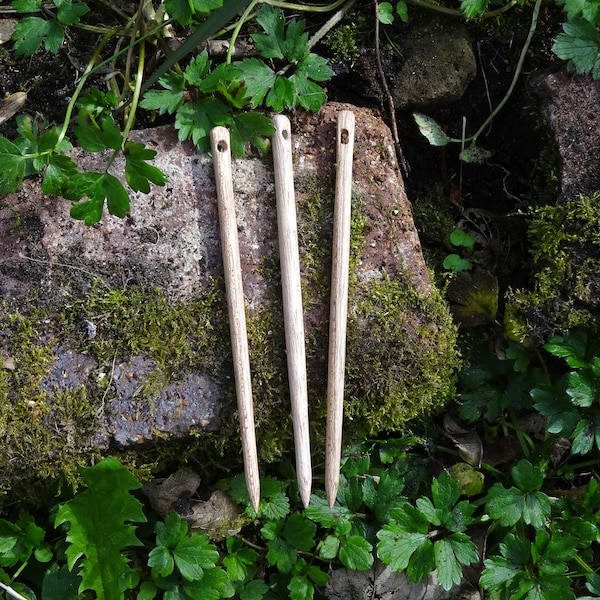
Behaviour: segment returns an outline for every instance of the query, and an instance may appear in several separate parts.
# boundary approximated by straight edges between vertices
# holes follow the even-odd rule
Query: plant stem
[[[256,5],[260,0],[252,0],[248,6],[247,6],[242,15],[238,20],[232,33],[226,57],[226,63],[231,65],[231,60],[235,45],[236,40],[240,30],[243,25],[248,19],[250,14]]]
[[[325,12],[329,12],[336,9],[349,0],[338,0],[328,5],[313,5],[297,4],[280,0],[258,0],[273,6],[291,10],[296,10],[306,12],[313,12],[318,13]]]
[[[516,67],[515,72],[511,84],[504,97],[476,132],[475,134],[465,140],[474,143],[481,134],[489,125],[504,106],[511,96],[514,90],[521,73],[528,49],[537,25],[542,0],[536,0],[532,16],[529,32],[521,51],[520,57]]]

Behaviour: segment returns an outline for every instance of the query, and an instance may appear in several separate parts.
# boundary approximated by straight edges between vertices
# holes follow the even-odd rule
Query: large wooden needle
[[[334,214],[329,339],[327,399],[325,481],[326,494],[330,507],[334,505],[339,485],[343,421],[343,410],[346,345],[346,330],[348,306],[348,289],[350,242],[352,173],[355,121],[354,114],[350,111],[340,111],[338,119],[336,142],[337,161]]]
[[[292,144],[290,123],[288,118],[282,115],[277,115],[272,119],[276,130],[272,140],[273,150],[278,229],[286,348],[296,460],[296,467],[300,496],[305,507],[309,505],[312,481],[312,473],[310,449],[306,360],[298,242],[292,156]]]
[[[260,484],[254,420],[251,379],[244,299],[232,175],[229,131],[223,127],[216,127],[210,133],[215,175],[221,239],[229,319],[235,381],[246,483],[252,507],[257,511],[260,498]]]

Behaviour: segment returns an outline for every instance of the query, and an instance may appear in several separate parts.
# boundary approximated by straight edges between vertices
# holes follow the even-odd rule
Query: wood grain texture
[[[348,290],[350,243],[352,178],[355,119],[353,112],[344,110],[339,113],[337,126],[336,145],[337,160],[333,232],[332,265],[328,365],[326,439],[325,474],[325,486],[328,502],[331,508],[335,501],[339,485],[343,423],[343,410],[345,375],[346,341],[346,331],[348,307]]]
[[[309,432],[308,402],[305,341],[296,213],[292,153],[292,139],[289,119],[282,115],[276,115],[273,120],[276,131],[272,138],[277,212],[277,218],[283,300],[284,323],[290,393],[296,460],[296,469],[301,499],[305,507],[309,504],[312,482],[312,473]]]
[[[260,498],[260,484],[256,443],[250,366],[245,311],[244,297],[233,186],[229,131],[223,127],[216,127],[210,133],[218,203],[219,220],[227,301],[228,309],[235,381],[246,483],[252,507],[257,511]]]

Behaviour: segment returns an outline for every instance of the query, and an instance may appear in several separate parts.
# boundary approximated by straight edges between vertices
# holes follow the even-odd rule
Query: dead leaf
[[[466,327],[473,327],[494,322],[498,307],[498,285],[497,278],[488,271],[477,268],[473,272],[463,271],[455,273],[447,288],[447,296],[450,302],[450,308],[456,320]]]
[[[456,446],[463,460],[478,468],[480,467],[483,453],[483,446],[477,431],[464,429],[460,423],[451,415],[446,413],[444,417],[443,426],[443,430],[446,436],[451,439]]]

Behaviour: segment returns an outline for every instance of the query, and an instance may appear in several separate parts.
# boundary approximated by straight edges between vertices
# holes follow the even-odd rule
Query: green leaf
[[[286,541],[296,548],[303,551],[307,552],[311,550],[315,543],[314,539],[316,532],[316,525],[305,517],[299,513],[295,512],[286,521],[283,531],[283,535]]]
[[[235,595],[235,589],[232,583],[227,576],[226,572],[218,567],[214,567],[205,569],[201,580],[188,581],[183,584],[183,591],[181,595],[176,597],[182,600],[188,600],[188,597],[194,600],[218,600],[222,598],[229,598]],[[168,597],[166,593],[163,599],[167,600]]]
[[[79,469],[88,488],[60,507],[55,520],[55,528],[67,521],[70,525],[66,538],[69,545],[66,550],[69,569],[73,569],[77,561],[81,561],[82,566],[80,572],[82,579],[79,589],[79,593],[89,589],[95,591],[99,600],[103,599],[121,598],[123,590],[122,583],[125,577],[133,572],[122,550],[129,547],[141,546],[141,543],[135,535],[135,526],[130,523],[142,523],[146,521],[141,503],[130,494],[131,490],[139,489],[140,485],[134,477],[114,458],[108,457],[93,467]]]
[[[472,268],[473,264],[470,260],[465,258],[461,258],[458,254],[453,253],[446,256],[443,262],[443,266],[444,268],[456,273],[457,272],[468,270]]]
[[[426,497],[421,497],[416,500],[416,505],[418,509],[427,519],[431,523],[435,526],[441,525],[443,516],[443,510],[435,508],[431,501]]]
[[[25,174],[26,158],[22,156],[20,149],[6,138],[0,137],[0,195],[12,193],[16,191],[20,186]]]
[[[460,229],[454,229],[450,235],[450,241],[452,245],[459,247],[472,248],[475,242],[475,238],[472,233],[464,231]]]
[[[294,108],[296,105],[297,94],[295,84],[289,79],[282,76],[276,76],[273,86],[266,96],[265,105],[272,108],[277,112],[282,112],[288,108]]]
[[[438,478],[434,478],[432,484],[432,496],[435,506],[444,512],[449,512],[459,498],[460,494],[460,488],[457,482],[453,480],[449,473],[447,471],[443,471]]]
[[[402,1],[397,3],[396,7],[396,11],[400,17],[403,22],[406,23],[408,22],[408,7],[406,2]]]
[[[598,396],[597,391],[597,386],[592,376],[584,371],[576,371],[568,374],[568,387],[566,392],[576,406],[587,408],[593,404]]]
[[[267,541],[268,550],[266,557],[270,565],[276,566],[283,573],[289,573],[297,560],[296,550],[286,541],[279,538],[278,538]]]
[[[242,74],[247,90],[247,94],[251,97],[251,106],[256,107],[262,104],[268,91],[271,89],[275,82],[276,76],[274,71],[262,61],[256,58],[247,58],[235,64]]]
[[[169,548],[173,548],[178,543],[186,537],[188,530],[188,525],[176,512],[172,512],[167,514],[163,522],[158,521],[155,527],[157,544]]]
[[[186,68],[184,75],[185,82],[192,86],[199,87],[203,84],[204,79],[209,73],[211,63],[209,59],[207,51],[204,51],[197,55],[189,64]]]
[[[319,557],[329,560],[336,558],[340,547],[340,540],[337,536],[333,535],[328,535],[323,541],[319,551]]]
[[[12,8],[19,13],[32,13],[38,11],[42,4],[42,0],[13,0],[11,3]]]
[[[90,152],[98,152],[109,148],[115,150],[119,150],[123,142],[123,138],[119,128],[112,116],[107,116],[102,119],[100,126],[90,121],[85,113],[80,113],[78,120],[78,124],[73,128],[79,144],[86,150]]]
[[[574,454],[580,454],[584,455],[590,452],[593,447],[596,434],[596,430],[595,423],[587,419],[582,419],[576,427],[573,433],[573,441],[571,451]]]
[[[291,578],[288,588],[290,592],[290,596],[291,600],[312,600],[314,593],[314,587],[311,581],[304,575],[296,575]]]
[[[365,505],[373,511],[378,521],[384,523],[389,522],[391,513],[396,509],[404,506],[406,502],[406,498],[401,495],[404,489],[404,479],[391,469],[382,473],[377,484],[372,477],[367,477],[363,484],[363,497]]]
[[[173,551],[175,563],[181,574],[187,581],[200,581],[203,577],[204,569],[209,569],[214,568],[219,557],[216,547],[209,543],[210,540],[207,534],[194,533],[191,537],[186,537],[179,542]]]
[[[521,491],[526,492],[540,489],[544,480],[544,475],[542,471],[527,460],[523,459],[518,462],[511,470],[511,474],[514,481]]]
[[[600,34],[591,22],[582,18],[576,18],[563,24],[564,33],[557,35],[551,50],[560,58],[566,61],[568,67],[584,74],[591,72],[594,79],[600,78]]]
[[[483,164],[494,155],[492,152],[475,144],[471,144],[471,145],[463,149],[459,154],[459,159],[464,162],[471,164]]]
[[[499,521],[501,525],[510,527],[516,524],[522,516],[525,502],[522,492],[514,487],[508,489],[504,488],[501,484],[497,483],[491,487],[488,493],[486,508],[491,518]]]
[[[438,146],[444,146],[454,140],[445,134],[437,122],[432,118],[421,113],[417,112],[413,113],[413,117],[422,135],[426,137],[431,145]]]
[[[165,0],[165,10],[170,15],[181,25],[185,25],[189,24],[195,14],[205,15],[222,6],[222,0]]]
[[[140,107],[149,110],[158,110],[161,115],[166,113],[171,114],[177,111],[184,101],[185,81],[184,77],[173,72],[169,72],[159,79],[159,82],[166,90],[150,90],[145,93],[143,98],[139,104]]]
[[[66,564],[59,567],[57,563],[53,563],[44,575],[42,583],[42,596],[43,600],[74,600],[80,597],[77,592],[81,580],[77,573],[70,571]]]
[[[240,600],[261,600],[269,590],[269,586],[265,582],[261,580],[256,579],[247,583],[242,590],[239,591]]]
[[[43,193],[58,196],[62,196],[64,187],[71,176],[75,175],[77,171],[77,167],[70,157],[63,155],[52,155],[49,160],[41,187]]]
[[[267,150],[270,144],[269,138],[274,134],[275,129],[271,121],[263,115],[256,112],[247,112],[234,115],[230,128],[232,152],[235,157],[239,157],[244,155],[244,143],[248,142],[257,148],[262,155]]]
[[[166,546],[157,546],[150,551],[148,558],[148,565],[151,569],[152,574],[152,578],[167,577],[174,571],[174,560],[172,555]]]
[[[88,196],[89,200],[73,205],[70,212],[73,218],[85,221],[86,225],[92,225],[101,220],[105,201],[110,214],[123,218],[130,209],[130,202],[128,194],[121,182],[115,177],[107,173],[84,172],[75,174],[67,183],[63,193],[64,197],[70,200],[75,201]]]
[[[256,33],[252,35],[254,41],[257,49],[264,58],[284,58],[284,50],[283,46],[285,41],[284,31],[285,21],[282,10],[265,3],[262,3],[255,20],[259,23],[266,33]]]
[[[56,53],[64,39],[64,28],[58,21],[54,20],[47,21],[38,17],[27,17],[19,20],[15,28],[12,35],[14,42],[13,50],[16,56],[30,56],[39,49],[43,42],[46,51]]]
[[[480,577],[479,582],[481,586],[487,589],[492,589],[498,587],[512,579],[522,571],[522,565],[515,564],[503,557],[495,556],[484,561],[485,568]]]
[[[328,81],[334,74],[333,70],[329,67],[325,58],[313,53],[307,53],[297,62],[296,73],[315,81]]]
[[[184,105],[177,111],[175,125],[179,132],[179,139],[184,140],[191,137],[193,142],[200,151],[209,151],[210,147],[209,133],[216,125],[228,125],[233,118],[229,107],[217,99],[210,97],[206,97]]]
[[[355,535],[341,539],[341,546],[339,552],[339,558],[343,565],[352,571],[368,571],[373,565],[374,560],[373,553],[373,546],[362,536]]]
[[[80,17],[89,12],[89,8],[84,3],[80,2],[72,3],[71,0],[64,0],[58,9],[57,16],[58,21],[64,25],[71,25],[79,21]]]
[[[461,6],[460,8],[465,15],[469,19],[478,16],[485,12],[489,3],[489,0],[461,0]]]
[[[285,39],[282,44],[283,54],[287,61],[292,62],[300,61],[300,60],[308,51],[307,43],[308,39],[308,34],[304,32],[304,21],[292,20],[287,27]]]
[[[150,182],[163,187],[167,180],[163,172],[156,167],[147,164],[146,161],[153,159],[156,155],[156,151],[146,148],[144,144],[129,141],[125,143],[124,154],[126,159],[125,174],[126,180],[129,186],[135,191],[140,191],[144,193],[149,193],[150,189]]]
[[[326,96],[324,90],[316,83],[310,80],[302,72],[298,72],[290,77],[289,81],[294,88],[293,104],[288,104],[286,108],[292,108],[298,104],[304,108],[313,112],[317,112],[326,101]]]
[[[379,21],[383,24],[392,24],[394,19],[393,14],[393,8],[391,3],[387,2],[380,2],[378,5],[378,17]]]
[[[453,548],[448,539],[442,539],[434,544],[434,550],[435,562],[438,572],[438,582],[445,590],[449,590],[455,585],[460,583],[462,576],[462,569],[460,564],[455,555]]]

